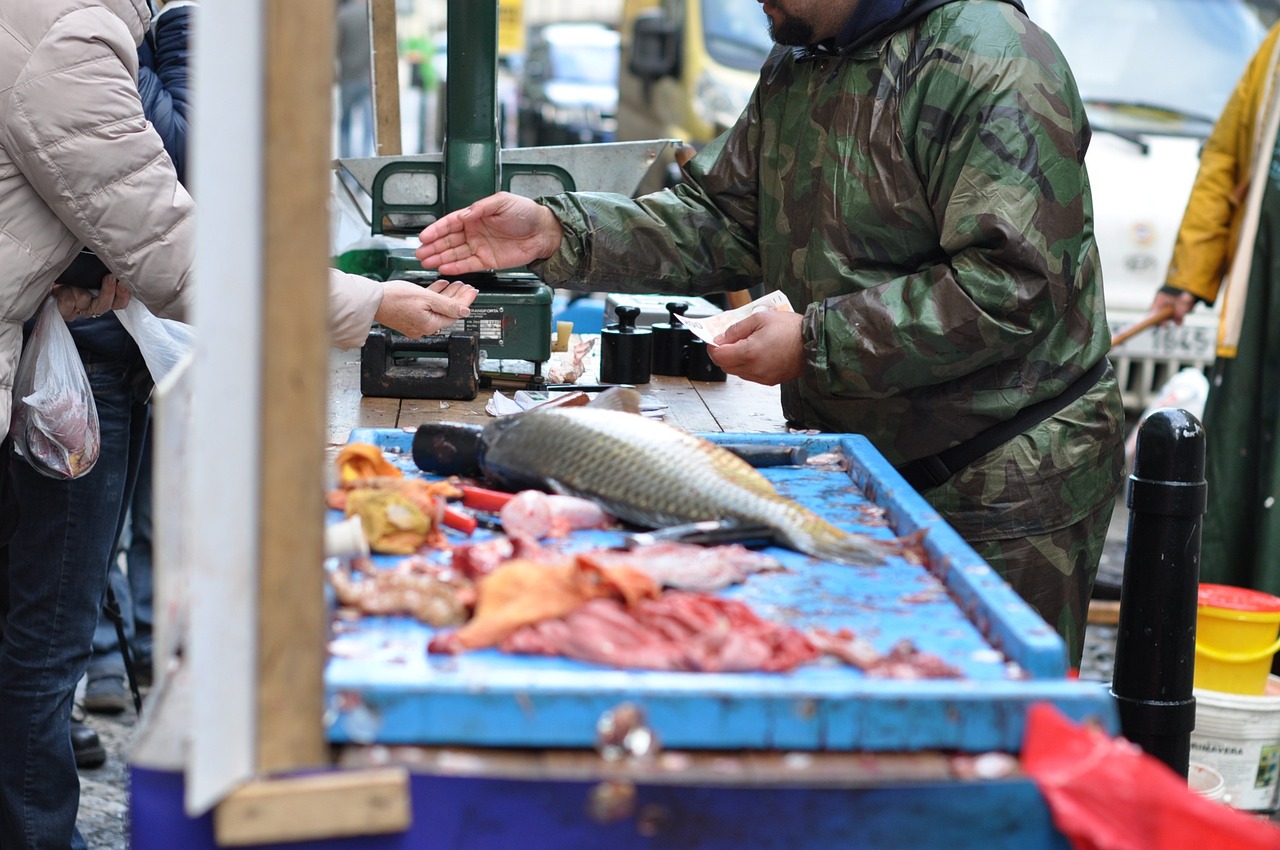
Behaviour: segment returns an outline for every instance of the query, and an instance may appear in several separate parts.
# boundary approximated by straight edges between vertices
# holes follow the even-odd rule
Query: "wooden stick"
[[[1149,315],[1116,333],[1112,338],[1111,345],[1114,349],[1135,335],[1172,317],[1174,309],[1172,305],[1168,305],[1157,312]]]
[[[402,765],[351,770],[328,771],[297,776],[252,780],[228,795],[214,810],[213,821],[215,839],[219,847],[254,846],[287,842],[314,841],[344,837],[381,835],[406,832],[412,823],[409,771]]]
[[[257,775],[276,774],[325,765],[329,755],[323,727],[325,649],[322,638],[329,615],[314,605],[296,604],[296,599],[322,599],[324,578],[311,566],[323,562],[323,519],[318,512],[292,510],[324,487],[324,474],[317,461],[324,443],[326,407],[327,311],[324,303],[289,306],[328,272],[327,250],[300,246],[286,233],[296,224],[309,233],[327,232],[329,191],[332,60],[315,46],[332,42],[333,23],[321,24],[310,0],[273,0],[262,5],[270,50],[266,53],[261,185],[261,280],[268,281],[255,308],[261,312],[256,440],[250,452],[260,459],[254,480],[258,519],[245,533],[253,536],[258,563],[245,575],[254,613],[256,633],[250,644],[256,653],[255,712],[247,729]],[[221,663],[235,663],[239,657],[229,654]],[[300,423],[290,421],[293,414],[304,416]]]
[[[395,0],[372,0],[369,4],[371,49],[372,96],[374,101],[375,145],[377,156],[399,156],[402,152],[401,137],[400,93],[398,75],[397,14]]]

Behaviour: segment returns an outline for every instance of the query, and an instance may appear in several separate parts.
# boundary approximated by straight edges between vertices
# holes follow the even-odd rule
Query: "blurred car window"
[[[728,67],[754,72],[758,71],[774,45],[768,27],[757,12],[757,0],[748,5],[741,0],[703,0],[702,26],[707,53],[715,61]]]
[[[527,45],[519,98],[518,135],[522,146],[533,146],[612,141],[616,138],[616,121],[619,54],[619,38],[616,30],[596,22],[568,22],[542,25],[531,30]]]
[[[1085,101],[1122,106],[1151,107],[1214,123],[1263,31],[1255,12],[1240,0],[1025,0],[1028,15],[1055,38],[1070,63]],[[1103,115],[1091,114],[1092,119],[1105,120]]]

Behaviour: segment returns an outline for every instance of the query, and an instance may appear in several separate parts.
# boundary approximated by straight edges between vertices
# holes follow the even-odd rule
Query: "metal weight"
[[[606,384],[639,384],[648,383],[650,379],[653,344],[653,335],[650,329],[636,327],[635,323],[641,312],[636,306],[620,306],[617,310],[618,323],[606,326],[601,333],[601,357],[600,380]]]
[[[688,347],[687,366],[686,372],[689,379],[694,381],[717,382],[723,382],[727,380],[727,375],[709,356],[709,345],[702,339],[695,337],[690,340]]]
[[[677,317],[688,312],[688,303],[680,301],[674,301],[666,304],[670,319],[665,323],[654,323],[651,327],[653,335],[652,364],[652,374],[667,376],[685,376],[687,371],[690,341],[695,338],[691,330],[682,324]]]

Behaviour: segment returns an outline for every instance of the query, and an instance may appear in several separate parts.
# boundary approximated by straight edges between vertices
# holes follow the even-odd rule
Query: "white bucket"
[[[1221,773],[1214,768],[1198,762],[1190,762],[1188,766],[1188,785],[1190,789],[1206,799],[1220,801],[1224,800],[1226,793],[1226,785]]]
[[[1273,811],[1276,807],[1280,776],[1280,677],[1270,675],[1264,695],[1254,696],[1201,689],[1194,689],[1196,704],[1196,726],[1190,737],[1190,752],[1193,760],[1219,771],[1225,784],[1225,794],[1234,808],[1255,811]]]

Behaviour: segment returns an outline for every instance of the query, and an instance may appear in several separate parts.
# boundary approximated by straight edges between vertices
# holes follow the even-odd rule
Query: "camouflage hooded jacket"
[[[1109,347],[1084,154],[1090,132],[1071,73],[1056,46],[1013,5],[997,0],[954,0],[869,43],[842,51],[774,49],[744,116],[691,162],[687,184],[633,200],[605,194],[573,193],[540,199],[560,218],[567,234],[557,254],[533,267],[551,285],[614,291],[716,292],[764,282],[766,289],[781,289],[804,318],[805,374],[781,388],[784,412],[795,427],[865,434],[892,464],[935,454],[1011,417],[1029,404],[1056,396],[1105,355]],[[1002,526],[981,503],[1025,504],[1041,485],[1074,492],[1043,524],[1050,530],[1082,517],[1117,491],[1123,414],[1111,372],[1096,387],[1066,409],[965,469],[968,492],[929,495],[960,531],[997,536],[1029,530],[1014,511]],[[967,488],[954,480],[936,490]]]

